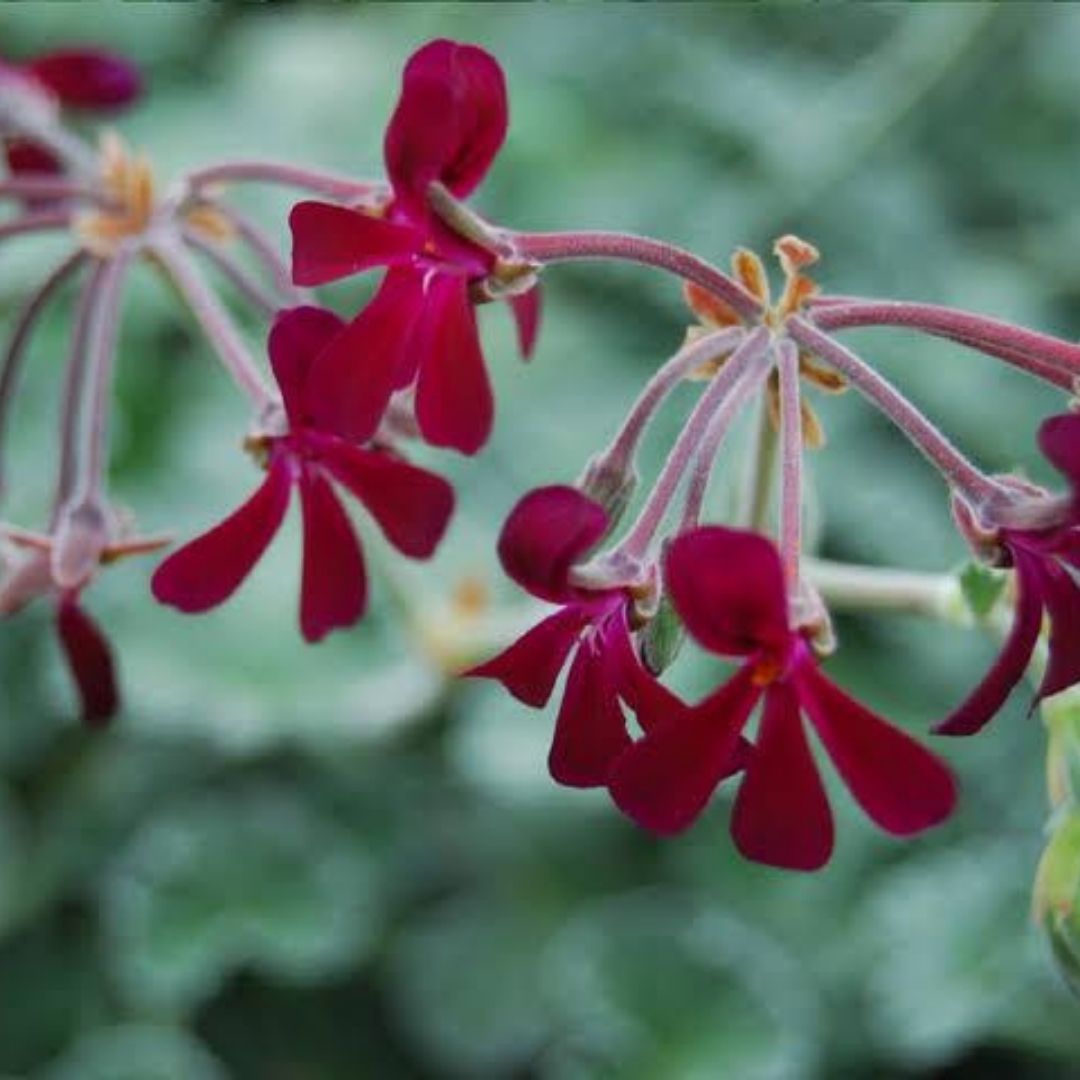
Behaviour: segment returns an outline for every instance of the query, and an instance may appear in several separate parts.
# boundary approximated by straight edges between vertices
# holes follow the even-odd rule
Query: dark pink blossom
[[[625,662],[631,650],[627,617],[628,597],[623,589],[585,590],[571,584],[570,569],[604,536],[608,517],[602,508],[573,487],[553,486],[534,490],[521,499],[507,518],[498,543],[499,558],[509,576],[535,597],[559,606],[502,653],[466,674],[498,680],[520,701],[535,708],[545,706],[569,657],[573,655],[548,759],[552,778],[567,786],[588,787],[605,785],[613,762],[631,744],[619,698],[637,662]]]
[[[5,82],[58,107],[80,111],[113,111],[130,105],[142,91],[142,79],[137,69],[125,58],[111,51],[92,47],[75,47],[51,51],[21,64],[0,60],[0,89]],[[5,151],[10,170],[14,173],[57,173],[61,165],[48,149],[30,139],[13,137],[5,140]]]
[[[353,320],[335,344],[335,364],[341,384],[361,383],[376,408],[383,408],[394,389],[416,384],[415,409],[420,431],[429,443],[473,454],[488,440],[493,420],[493,398],[480,343],[470,286],[495,268],[492,253],[454,233],[429,209],[428,186],[437,181],[458,198],[466,198],[481,182],[505,137],[508,119],[505,80],[497,61],[481,48],[438,39],[418,50],[405,67],[401,96],[386,132],[384,152],[393,200],[380,212],[313,201],[300,202],[291,213],[294,281],[302,285],[318,285],[381,265],[390,268],[374,300]],[[534,345],[539,318],[539,295],[535,288],[511,301],[523,354],[528,356]]]
[[[1001,528],[998,537],[998,563],[1015,570],[1016,606],[1012,628],[998,657],[976,689],[934,730],[943,735],[969,735],[980,731],[997,713],[1026,672],[1045,620],[1049,619],[1048,656],[1046,669],[1031,706],[1080,682],[1080,587],[1074,574],[1080,571],[1080,415],[1067,414],[1046,419],[1039,431],[1039,444],[1043,454],[1067,479],[1071,488],[1071,503],[1058,527],[1032,530]]]
[[[0,618],[14,615],[28,603],[40,597],[52,597],[54,601],[56,632],[80,699],[82,722],[90,727],[99,728],[108,723],[119,709],[120,701],[115,664],[109,643],[98,624],[86,612],[80,602],[82,587],[61,589],[52,577],[50,549],[44,545],[27,551],[12,562],[0,586]]]
[[[747,858],[786,868],[812,870],[826,864],[833,847],[833,818],[809,744],[803,718],[804,714],[857,802],[877,825],[895,835],[910,835],[943,821],[955,802],[955,782],[945,765],[911,738],[855,701],[822,674],[806,638],[789,626],[787,597],[779,555],[769,541],[753,533],[705,526],[676,538],[666,560],[666,583],[672,599],[690,634],[709,651],[743,660],[734,676],[697,706],[679,706],[665,716],[663,702],[654,703],[644,736],[622,754],[612,770],[608,788],[619,807],[640,825],[665,835],[685,829],[701,814],[721,780],[733,771],[733,756],[742,756],[746,772],[735,801],[731,829],[737,847]],[[751,751],[740,750],[740,737],[758,703],[765,700],[756,740]]]
[[[279,530],[295,487],[299,492],[303,529],[303,551],[300,614],[301,631],[308,641],[318,641],[333,629],[350,626],[362,616],[366,603],[366,573],[360,545],[337,491],[342,488],[358,499],[399,552],[416,559],[430,556],[441,539],[453,510],[453,490],[445,480],[384,450],[361,447],[336,433],[337,401],[322,393],[321,366],[343,324],[337,316],[318,307],[299,307],[279,314],[269,337],[270,361],[283,397],[289,428],[287,434],[266,439],[267,477],[249,500],[229,517],[167,558],[154,575],[152,586],[156,599],[186,612],[203,612],[227,600],[245,579]],[[366,427],[353,430],[356,441],[370,439],[380,418],[368,409]]]

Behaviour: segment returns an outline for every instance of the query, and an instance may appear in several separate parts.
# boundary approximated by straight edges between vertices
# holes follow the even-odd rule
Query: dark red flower
[[[267,439],[268,475],[254,495],[231,516],[166,559],[154,575],[152,586],[156,599],[186,612],[203,612],[223,602],[239,587],[273,539],[285,516],[293,487],[299,488],[303,528],[303,557],[300,614],[301,631],[308,641],[318,641],[333,629],[352,625],[362,616],[366,601],[366,577],[361,548],[336,489],[341,486],[362,503],[390,541],[403,554],[416,558],[430,557],[444,533],[453,509],[453,490],[445,480],[386,451],[360,447],[336,434],[335,418],[339,402],[323,394],[322,364],[343,324],[335,314],[316,307],[299,307],[278,314],[269,339],[270,360],[284,401],[289,427],[288,434]],[[370,439],[380,418],[368,409],[367,428],[354,430],[356,440]]]
[[[50,547],[43,545],[27,551],[12,561],[0,585],[0,618],[14,615],[28,603],[40,597],[49,596],[55,599],[56,631],[80,699],[82,720],[88,727],[103,727],[118,712],[120,701],[115,666],[110,645],[98,625],[80,605],[81,588],[61,589],[52,577]]]
[[[992,719],[1024,676],[1046,617],[1050,620],[1047,667],[1031,705],[1080,682],[1080,587],[1075,576],[1080,568],[1080,415],[1067,414],[1047,419],[1040,428],[1039,443],[1042,453],[1068,480],[1073,496],[1061,524],[1053,528],[1033,529],[1001,528],[998,535],[997,564],[1015,569],[1016,609],[1012,627],[1001,652],[982,681],[961,705],[934,730],[943,735],[969,735],[978,732]]]
[[[499,557],[508,575],[535,597],[560,606],[499,655],[466,674],[499,680],[518,700],[533,707],[544,707],[568,658],[574,652],[548,761],[552,777],[563,784],[580,788],[605,785],[613,761],[631,744],[619,699],[621,690],[633,694],[627,683],[633,675],[625,660],[631,653],[627,620],[627,594],[621,589],[594,591],[581,589],[570,583],[570,570],[607,531],[607,516],[602,508],[573,487],[553,486],[534,490],[519,501],[506,520],[498,545]]]
[[[107,50],[85,47],[54,50],[20,64],[0,60],[0,88],[5,83],[55,106],[80,111],[112,111],[130,105],[141,93],[142,81],[138,71],[126,58]],[[49,150],[30,139],[14,137],[5,140],[5,150],[10,170],[15,173],[55,173],[61,170],[59,163]]]
[[[746,857],[772,865],[808,871],[825,865],[833,848],[833,816],[808,743],[803,718],[804,713],[858,803],[875,823],[894,835],[910,835],[940,822],[952,811],[956,788],[948,768],[914,740],[855,701],[822,674],[805,636],[789,627],[787,598],[779,556],[770,542],[757,534],[709,526],[685,534],[674,540],[666,560],[666,582],[673,602],[691,635],[710,652],[745,659],[734,676],[698,706],[681,706],[669,714],[654,714],[642,738],[623,753],[613,768],[608,788],[619,807],[640,825],[665,835],[685,829],[700,815],[720,781],[733,770],[733,754],[743,756],[746,771],[735,802],[731,827],[735,843]],[[739,738],[760,700],[765,701],[756,741],[749,754],[739,752]]]
[[[496,59],[478,47],[437,39],[416,52],[405,67],[401,96],[386,132],[384,152],[393,198],[382,212],[312,201],[298,203],[291,213],[294,281],[302,285],[318,285],[380,265],[391,268],[373,301],[352,322],[334,345],[340,381],[362,383],[378,408],[384,407],[394,389],[416,384],[415,416],[427,442],[473,454],[488,440],[493,420],[493,397],[480,344],[470,284],[489,275],[495,261],[492,253],[452,232],[431,212],[426,195],[431,183],[440,182],[457,198],[467,197],[482,180],[505,137],[508,119],[505,80]],[[523,354],[528,356],[534,344],[539,317],[539,294],[535,288],[511,301]]]

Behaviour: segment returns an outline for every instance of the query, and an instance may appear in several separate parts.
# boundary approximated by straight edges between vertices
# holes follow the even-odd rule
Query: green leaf
[[[190,1009],[212,994],[226,975],[245,965],[296,981],[318,980],[352,967],[366,959],[382,917],[376,867],[351,836],[288,789],[261,787],[196,798],[149,822],[134,838],[105,880],[101,910],[111,946],[109,955],[124,994],[134,1007]]]
[[[180,1030],[148,1025],[126,1025],[118,1027],[98,1029],[88,1034],[41,1075],[40,1080],[228,1080],[222,1065],[191,1036]]]
[[[978,620],[987,617],[1001,594],[1008,580],[1006,574],[976,562],[968,562],[959,574],[959,578],[962,594],[972,613]]]

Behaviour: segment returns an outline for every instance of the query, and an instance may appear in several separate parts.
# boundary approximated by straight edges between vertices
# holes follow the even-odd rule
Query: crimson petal
[[[290,424],[294,429],[311,423],[311,411],[308,406],[308,384],[313,362],[318,355],[345,325],[342,319],[331,311],[313,306],[301,306],[278,312],[269,335],[268,348],[272,368],[283,397]]]
[[[445,532],[454,508],[453,487],[443,478],[384,452],[365,450],[337,440],[328,440],[319,452],[324,465],[371,513],[390,542],[402,553],[414,558],[427,558],[433,553]]]
[[[542,305],[540,285],[536,284],[525,293],[509,297],[509,302],[517,330],[519,349],[523,358],[527,360],[532,356],[540,324]]]
[[[1036,703],[1043,698],[1060,692],[1080,682],[1080,590],[1072,576],[1057,564],[1049,563],[1044,566],[1042,598],[1050,618],[1050,633],[1048,645],[1048,661],[1045,674],[1036,696]]]
[[[128,60],[118,54],[98,49],[73,48],[53,51],[40,56],[25,65],[25,69],[50,90],[63,105],[76,108],[107,109],[125,106],[135,100],[141,92],[142,82],[139,72]]]
[[[745,857],[769,865],[803,871],[817,870],[828,862],[833,847],[834,829],[829,803],[806,738],[797,696],[787,681],[777,681],[767,691],[759,735],[734,805],[731,829],[736,846]]]
[[[1060,472],[1067,476],[1075,492],[1080,495],[1080,415],[1072,414],[1065,414],[1048,418],[1040,427],[1038,439],[1041,452]]]
[[[366,601],[366,576],[362,553],[350,520],[328,480],[314,469],[305,469],[300,481],[300,491],[303,528],[303,560],[300,611],[301,632],[308,642],[318,642],[332,630],[353,625],[363,614]]]
[[[582,629],[589,620],[589,614],[577,605],[568,605],[544,619],[496,657],[463,673],[469,677],[491,678],[501,682],[513,696],[527,705],[539,708],[547,703],[559,674]]]
[[[614,766],[609,783],[610,793],[620,809],[639,825],[663,835],[684,830],[701,814],[721,780],[732,772],[732,760],[739,744],[739,736],[762,692],[753,682],[751,666],[745,664],[726,684],[700,704],[656,726],[624,752]]]
[[[114,716],[119,707],[119,694],[111,651],[107,640],[96,622],[82,609],[73,595],[61,598],[57,614],[57,631],[80,696],[83,722],[92,727],[101,727]]]
[[[293,207],[289,219],[293,242],[292,271],[294,283],[303,286],[318,286],[373,267],[406,263],[423,249],[424,237],[415,227],[376,217],[359,210],[317,201],[303,201]]]
[[[773,545],[760,534],[714,526],[695,529],[678,537],[671,545],[665,563],[665,578],[675,606],[691,635],[708,649],[722,655],[746,655],[762,647],[781,653],[790,640],[784,579],[779,557]]]
[[[605,786],[616,759],[631,743],[601,638],[594,634],[581,643],[573,661],[560,707],[548,761],[550,774],[560,784],[575,787]]]
[[[427,44],[411,56],[403,72],[402,92],[386,132],[384,150],[388,174],[399,202],[417,221],[427,217],[426,192],[430,183],[439,180],[458,198],[466,197],[482,180],[505,137],[508,121],[505,79],[496,59],[480,48],[441,39]]]
[[[799,665],[795,676],[799,699],[848,789],[868,816],[880,827],[893,835],[908,836],[942,822],[952,811],[956,798],[956,783],[950,770],[943,762],[914,739],[866,708],[826,678],[811,660]]]
[[[416,418],[425,440],[435,446],[449,447],[471,455],[480,449],[488,439],[493,424],[494,401],[481,349],[474,307],[469,299],[467,280],[462,276],[436,273],[430,280],[421,319],[414,342],[419,369],[416,396]]]
[[[153,576],[151,586],[156,600],[187,613],[197,613],[211,609],[228,599],[249,574],[279,529],[288,506],[291,484],[291,465],[284,455],[275,455],[267,477],[250,499],[226,519],[164,560]]]
[[[55,175],[63,172],[63,166],[57,157],[44,146],[29,139],[21,138],[5,139],[4,151],[10,173],[17,175]],[[28,199],[23,201],[29,205],[36,205],[50,200]]]
[[[394,269],[388,273],[376,294],[362,311],[321,352],[314,363],[309,383],[310,410],[322,429],[354,441],[367,441],[375,432],[384,414],[391,395],[410,359],[409,350],[414,325],[425,304],[422,275],[410,269]]]
[[[986,725],[1004,704],[1012,690],[1024,676],[1041,629],[1043,610],[1043,574],[1038,557],[1018,548],[1012,548],[1017,578],[1017,604],[1013,624],[1006,642],[990,669],[976,688],[947,718],[933,729],[935,733],[950,736],[964,736],[976,733]]]
[[[542,599],[558,603],[573,595],[568,579],[570,568],[599,541],[607,529],[608,520],[604,509],[572,486],[554,485],[536,489],[523,496],[510,512],[502,529],[498,543],[498,555],[507,574],[530,593]]]

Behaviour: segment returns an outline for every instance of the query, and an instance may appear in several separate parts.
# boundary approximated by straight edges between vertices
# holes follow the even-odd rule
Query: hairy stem
[[[323,195],[329,198],[342,201],[356,201],[385,194],[387,190],[385,183],[374,181],[360,181],[341,174],[282,163],[242,160],[237,160],[209,166],[187,175],[187,183],[194,190],[221,184],[247,181],[273,184],[295,188]]]
[[[908,302],[865,300],[848,297],[825,304],[815,304],[811,316],[814,324],[824,331],[853,327],[900,326],[955,341],[1000,359],[1064,388],[1071,389],[1073,377],[1080,376],[1080,345],[988,317],[938,305]]]
[[[664,269],[679,277],[697,284],[721,298],[742,316],[753,320],[762,314],[762,306],[759,300],[734,279],[716,267],[679,247],[648,238],[613,232],[571,232],[529,233],[508,231],[506,235],[520,257],[543,263],[587,259],[623,260]]]
[[[15,317],[14,326],[0,364],[0,500],[3,496],[6,477],[4,443],[10,412],[17,390],[32,335],[42,311],[57,291],[77,270],[86,260],[84,252],[74,252],[61,261],[26,301]]]
[[[771,332],[760,326],[750,333],[726,362],[702,394],[672,449],[652,491],[633,526],[611,555],[614,560],[621,556],[636,560],[642,557],[664,517],[688,466],[698,451],[714,416],[724,400],[747,371],[768,348]]]
[[[743,495],[743,504],[739,519],[740,523],[755,531],[764,532],[767,528],[771,493],[774,474],[777,445],[777,433],[769,413],[768,403],[764,396],[760,398],[753,445],[750,451]]]
[[[779,372],[781,468],[780,537],[780,552],[786,580],[792,589],[798,585],[801,550],[802,482],[802,466],[803,450],[801,412],[801,394],[798,349],[791,340],[783,340],[778,344],[779,360]]]
[[[681,532],[694,527],[699,523],[702,509],[719,450],[731,427],[732,423],[745,405],[758,393],[772,369],[773,363],[772,356],[761,357],[761,362],[752,364],[716,410],[702,439],[692,470],[679,531]]]
[[[213,346],[226,370],[243,393],[249,397],[258,413],[262,414],[277,403],[277,396],[268,385],[230,316],[213,291],[209,289],[199,271],[182,245],[171,240],[159,240],[154,243],[152,250],[192,311],[206,336]]]
[[[259,309],[263,314],[272,318],[281,306],[243,266],[221,247],[205,239],[192,229],[185,229],[183,234],[186,242],[207,257],[252,305]]]
[[[746,333],[740,328],[727,328],[711,332],[686,345],[658,369],[646,384],[611,443],[597,458],[615,467],[628,468],[633,462],[638,446],[651,418],[678,384],[699,367],[737,347]]]
[[[865,397],[874,403],[908,438],[942,474],[949,486],[964,495],[977,511],[1000,497],[1004,490],[998,483],[975,467],[920,411],[886,380],[848,349],[803,318],[795,316],[786,323],[791,337],[847,377],[851,384]]]

